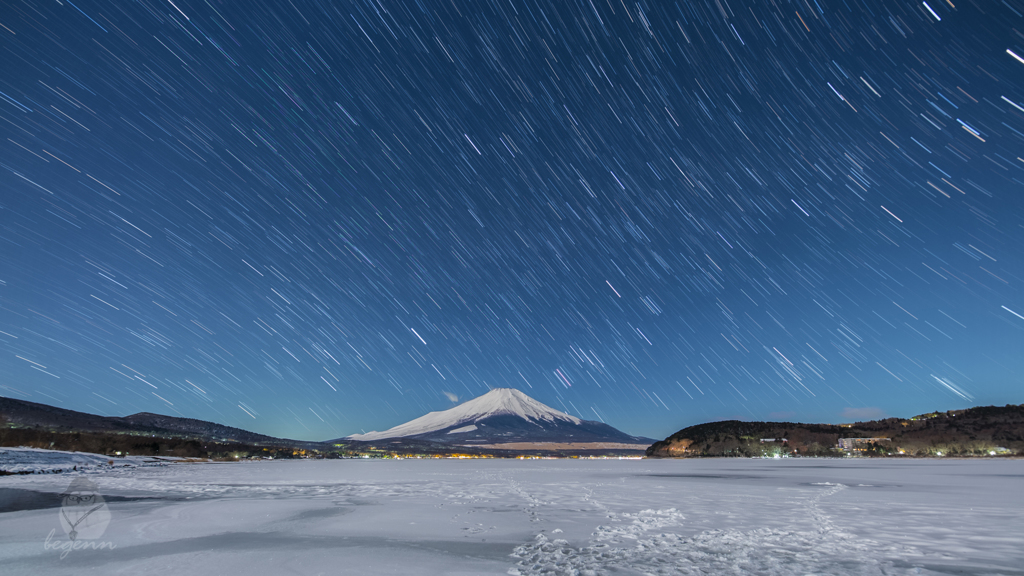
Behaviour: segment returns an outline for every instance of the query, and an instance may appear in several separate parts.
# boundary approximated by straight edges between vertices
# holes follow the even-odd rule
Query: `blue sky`
[[[5,4],[0,197],[0,394],[110,416],[146,411],[206,419],[279,436],[317,440],[388,427],[499,387],[515,387],[555,408],[636,434],[660,438],[697,422],[729,418],[830,422],[1021,401],[1022,294],[1024,89],[1024,47],[1009,6],[847,2],[826,9],[805,3],[367,2],[229,3],[198,1],[103,4],[85,0],[75,5]]]

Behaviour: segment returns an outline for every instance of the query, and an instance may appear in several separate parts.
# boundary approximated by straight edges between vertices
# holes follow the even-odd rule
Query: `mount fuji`
[[[361,441],[375,441],[389,439],[412,439],[452,445],[498,447],[513,449],[524,449],[542,444],[559,444],[580,447],[616,447],[620,448],[646,446],[652,443],[651,439],[629,435],[601,422],[583,420],[549,407],[518,390],[509,388],[496,388],[480,396],[448,410],[433,412],[382,432],[376,431],[348,436],[344,440]]]

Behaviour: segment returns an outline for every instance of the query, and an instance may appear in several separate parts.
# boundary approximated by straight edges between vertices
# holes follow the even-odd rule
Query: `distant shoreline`
[[[704,423],[685,428],[647,448],[646,456],[656,458],[760,457],[849,457],[892,458],[1000,458],[1024,454],[1024,405],[974,407],[969,409],[941,412],[937,411],[908,418],[895,418],[838,425],[785,422],[751,422],[734,420]]]

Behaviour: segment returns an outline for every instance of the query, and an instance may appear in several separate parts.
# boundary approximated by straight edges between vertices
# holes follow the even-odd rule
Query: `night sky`
[[[570,414],[659,439],[687,425],[725,418],[836,422],[1023,401],[1024,351],[1024,1],[1011,0],[679,2],[602,0],[393,1],[7,0],[0,11],[0,394],[108,416],[146,411],[211,420],[272,435],[317,440],[388,427],[500,387],[513,387]]]

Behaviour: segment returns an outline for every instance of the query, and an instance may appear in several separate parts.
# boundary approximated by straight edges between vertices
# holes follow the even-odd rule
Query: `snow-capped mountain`
[[[498,444],[526,442],[650,444],[650,439],[631,436],[603,423],[583,420],[552,408],[515,389],[497,388],[448,410],[430,413],[385,431],[351,435],[345,440],[368,441],[396,438],[412,438],[450,444]]]

